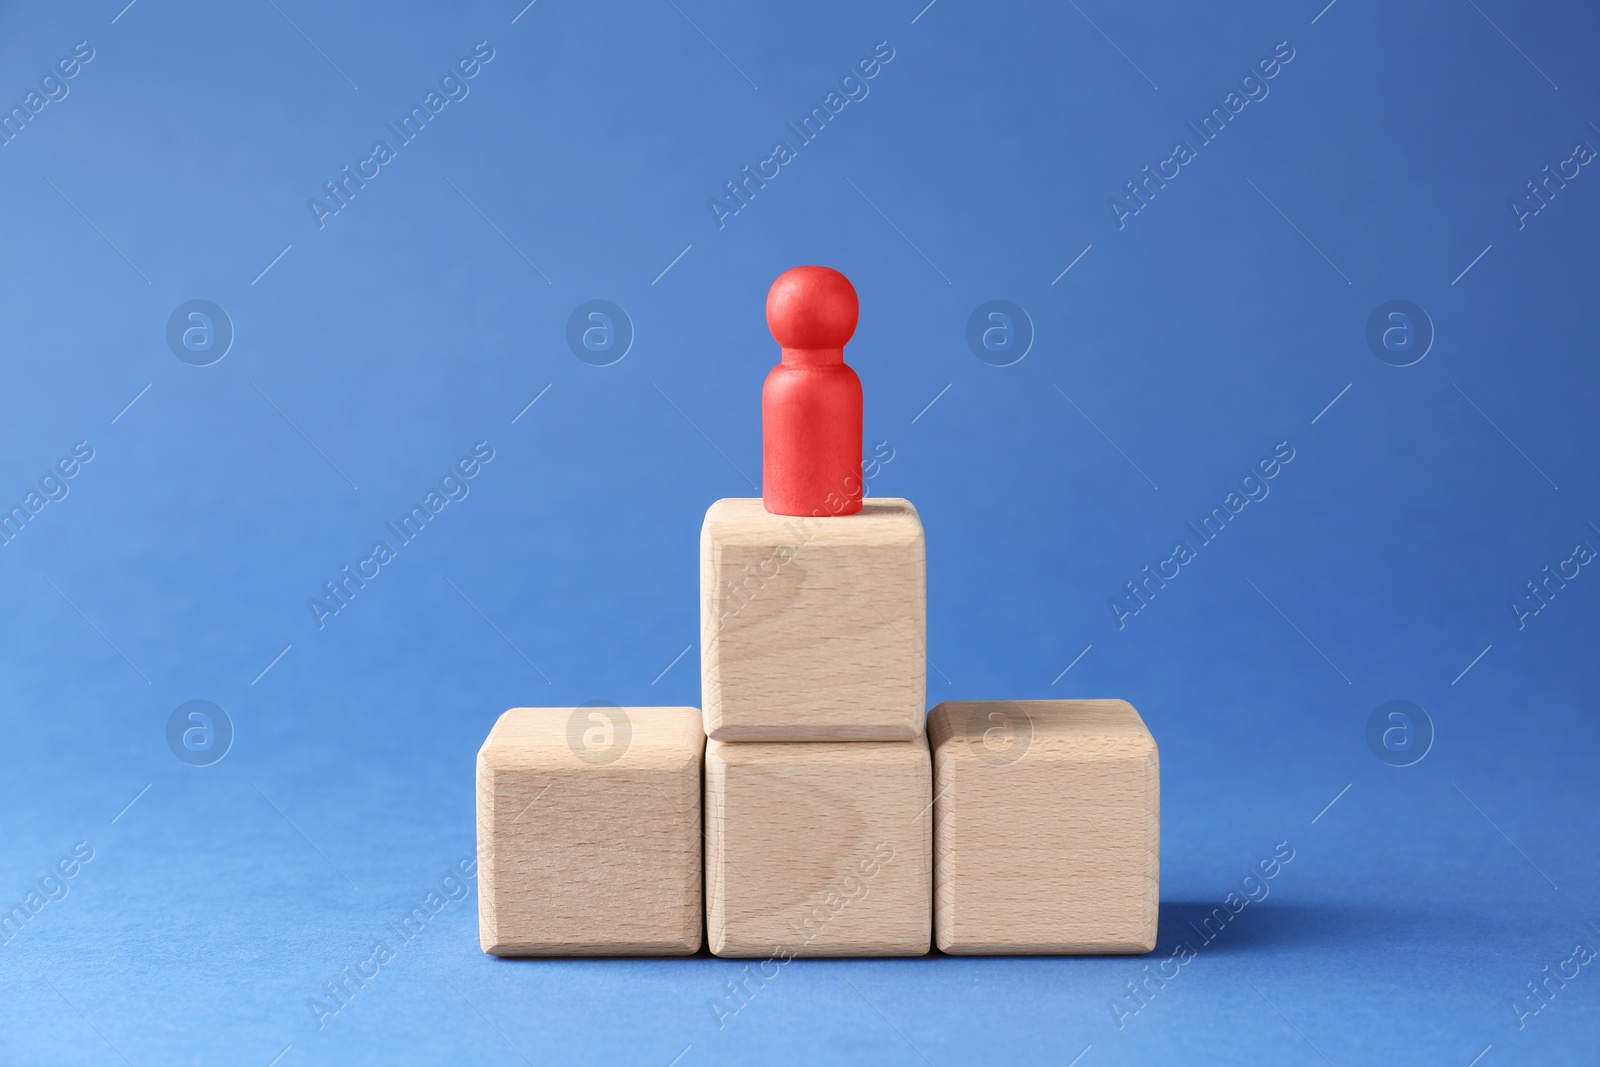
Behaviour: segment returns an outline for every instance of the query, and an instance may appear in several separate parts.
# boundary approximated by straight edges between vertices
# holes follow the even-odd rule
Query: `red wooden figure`
[[[763,436],[763,501],[766,511],[778,515],[829,516],[853,514],[861,510],[863,490],[861,463],[863,412],[862,386],[855,372],[845,363],[843,350],[858,325],[858,295],[845,275],[824,266],[800,266],[782,273],[769,290],[766,313],[770,331],[782,348],[781,362],[766,377],[762,398]]]

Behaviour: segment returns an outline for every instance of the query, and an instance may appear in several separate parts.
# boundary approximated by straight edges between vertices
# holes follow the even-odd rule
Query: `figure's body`
[[[763,391],[763,501],[766,511],[780,515],[829,516],[853,514],[861,510],[863,490],[861,472],[863,401],[859,377],[844,361],[843,350],[858,322],[858,299],[849,281],[841,273],[822,266],[801,266],[785,272],[774,283],[766,300],[769,329],[782,348],[782,362],[768,374]]]

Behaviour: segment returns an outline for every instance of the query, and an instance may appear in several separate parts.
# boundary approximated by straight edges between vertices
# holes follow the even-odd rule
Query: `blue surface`
[[[1519,616],[1510,603],[1600,535],[1594,315],[1600,172],[1572,159],[1575,141],[1600,148],[1595,9],[1576,3],[1128,5],[827,4],[773,10],[707,0],[457,5],[446,15],[273,0],[227,6],[118,0],[0,12],[0,97],[16,105],[81,40],[92,50],[0,147],[4,197],[0,499],[38,508],[0,550],[5,625],[0,904],[24,906],[0,948],[0,1062],[21,1063],[677,1062],[1442,1063],[1594,1062],[1600,967],[1563,962],[1599,943],[1594,705],[1600,578],[1584,566]],[[758,386],[777,355],[761,314],[771,279],[808,261],[842,268],[861,292],[862,322],[849,354],[867,390],[867,439],[893,449],[870,491],[913,498],[929,529],[930,698],[1127,696],[1163,749],[1161,943],[1152,958],[793,962],[719,1027],[711,1004],[747,965],[723,960],[503,962],[479,953],[474,898],[450,900],[407,942],[390,928],[473,849],[472,756],[499,711],[517,704],[697,704],[696,536],[705,506],[760,479]],[[307,605],[481,441],[494,458],[321,629]],[[167,743],[173,710],[194,699],[219,705],[235,735],[220,762],[188,766]],[[597,298],[625,308],[636,337],[620,362],[568,349],[568,315]],[[1034,339],[1020,362],[968,349],[968,316],[995,298],[1024,308]],[[881,41],[893,53],[809,145],[785,131]],[[1423,307],[1436,335],[1418,363],[1415,349],[1368,346],[1368,317],[1391,299]],[[1210,544],[1188,531],[1282,441],[1293,456]],[[192,299],[220,305],[236,336],[218,353],[168,346],[168,317]],[[1281,841],[1295,856],[1210,944],[1194,930]],[[721,229],[708,201],[782,137],[795,154]],[[1188,130],[1279,45],[1291,54],[1209,144]],[[394,956],[320,1026],[308,1004],[384,940]],[[1196,552],[1135,616],[1108,605],[1183,538]],[[1194,154],[1136,213],[1109,203],[1182,137]],[[1434,739],[1418,763],[1422,716],[1369,747],[1368,718],[1391,699],[1424,708]],[[1195,955],[1133,1012],[1124,986],[1188,941]],[[346,164],[372,175],[337,212],[307,206]],[[408,144],[386,129],[440,85],[440,110]],[[1577,174],[1519,214],[1510,204],[1546,166]],[[1536,1002],[1524,984],[1580,968]],[[440,79],[484,41],[472,78]],[[46,478],[79,441],[93,458]]]

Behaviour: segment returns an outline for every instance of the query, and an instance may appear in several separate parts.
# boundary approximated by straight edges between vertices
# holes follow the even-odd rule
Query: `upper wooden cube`
[[[1156,938],[1159,891],[1159,757],[1156,743],[1133,706],[1122,700],[944,702],[932,709],[928,727],[933,752],[935,941],[941,951],[954,954],[1106,954],[1151,952]]]
[[[476,757],[480,937],[483,951],[502,956],[693,954],[701,948],[703,923],[701,776],[705,741],[698,709],[686,707],[625,708],[597,705],[572,708],[517,708],[502,714]]]
[[[766,512],[760,499],[733,498],[716,501],[708,510],[701,534],[702,699],[706,734],[721,741],[831,741],[908,740],[922,735],[925,724],[926,654],[926,547],[918,511],[904,498],[872,498],[854,515],[818,517],[777,516]]]

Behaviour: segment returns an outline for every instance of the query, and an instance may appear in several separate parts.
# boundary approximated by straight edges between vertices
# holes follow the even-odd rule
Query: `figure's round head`
[[[859,306],[856,292],[845,275],[828,267],[812,265],[792,268],[778,277],[769,290],[766,308],[767,321],[772,335],[782,347],[801,349],[842,349],[852,336],[858,321]]]

